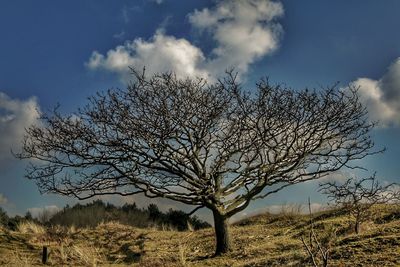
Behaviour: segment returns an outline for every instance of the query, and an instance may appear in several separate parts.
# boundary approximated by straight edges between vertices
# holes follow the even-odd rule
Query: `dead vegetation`
[[[234,251],[219,257],[212,257],[214,250],[214,234],[212,229],[181,232],[167,229],[163,231],[155,228],[141,229],[112,222],[101,224],[94,228],[78,229],[56,227],[45,229],[40,226],[28,225],[20,225],[17,231],[0,230],[0,266],[41,266],[41,252],[44,245],[49,247],[49,266],[148,266],[313,266],[300,238],[308,236],[310,228],[310,216],[292,213],[290,217],[285,214],[264,214],[245,219],[232,225]],[[329,266],[347,266],[350,262],[352,266],[400,266],[400,229],[399,206],[391,205],[380,205],[373,208],[375,216],[372,220],[363,224],[363,231],[357,235],[352,232],[352,224],[347,215],[339,210],[324,211],[313,214],[313,229],[318,235],[318,242],[330,241]],[[330,234],[335,229],[336,237],[332,240]]]

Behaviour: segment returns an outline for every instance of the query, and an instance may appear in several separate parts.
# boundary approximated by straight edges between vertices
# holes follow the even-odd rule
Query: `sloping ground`
[[[74,266],[139,266],[143,267],[152,266],[310,266],[310,260],[301,241],[302,235],[307,241],[310,231],[310,223],[309,216],[288,214],[272,215],[267,214],[249,218],[230,227],[235,250],[226,256],[213,258],[214,242],[214,234],[212,229],[193,232],[162,231],[154,229],[139,229],[114,223],[103,224],[94,229],[64,229],[58,228],[48,229],[46,234],[39,230],[16,232],[0,230],[0,265],[17,266],[32,266],[41,265],[41,251],[43,244],[50,247],[49,266],[67,265]],[[329,211],[313,215],[315,233],[322,246],[331,243],[329,266],[400,266],[400,206],[380,206],[375,211],[376,217],[363,225],[361,234],[353,235],[351,222],[347,216],[339,211]]]
[[[23,234],[11,232],[0,227],[0,265],[21,266],[29,266],[34,259],[34,258],[39,256],[37,249],[28,242],[30,237]]]

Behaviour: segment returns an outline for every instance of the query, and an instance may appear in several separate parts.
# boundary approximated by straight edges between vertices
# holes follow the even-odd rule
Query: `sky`
[[[398,12],[400,8],[400,1],[312,0],[297,1],[293,0],[272,1],[262,0],[223,1],[205,0],[131,0],[109,1],[105,0],[65,1],[44,0],[38,1],[14,0],[0,2],[0,206],[12,215],[23,214],[28,210],[36,214],[44,209],[56,210],[66,204],[77,203],[75,199],[51,195],[40,195],[35,184],[23,176],[28,162],[15,159],[9,151],[18,151],[26,127],[37,122],[40,112],[47,112],[60,103],[63,113],[70,113],[86,103],[87,97],[110,88],[124,88],[130,79],[129,67],[141,68],[145,66],[148,74],[160,71],[173,70],[179,77],[196,76],[216,79],[232,66],[238,71],[243,85],[251,89],[259,78],[267,76],[272,82],[285,84],[295,89],[328,87],[338,82],[343,89],[350,84],[359,86],[360,99],[368,108],[370,119],[380,123],[371,134],[377,148],[387,148],[385,153],[369,157],[359,163],[369,170],[357,174],[363,176],[368,176],[375,172],[382,183],[400,182],[400,165],[398,161],[400,153],[400,43]],[[309,195],[316,207],[325,203],[325,198],[316,192],[318,182],[308,182],[290,188],[265,199],[254,202],[240,216],[268,209],[278,209],[281,204],[306,202]],[[110,197],[104,200],[118,204],[135,201],[144,207],[151,203],[143,197],[127,198]],[[155,200],[164,209],[174,207],[186,209],[182,205],[164,200]],[[354,174],[348,169],[332,175],[331,179],[343,179]],[[206,211],[199,215],[207,217]]]

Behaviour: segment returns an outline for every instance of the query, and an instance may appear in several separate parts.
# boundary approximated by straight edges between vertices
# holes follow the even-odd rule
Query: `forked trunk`
[[[217,211],[213,211],[214,223],[215,232],[216,240],[216,249],[215,254],[216,256],[229,252],[231,249],[231,245],[229,233],[228,218],[222,215]]]

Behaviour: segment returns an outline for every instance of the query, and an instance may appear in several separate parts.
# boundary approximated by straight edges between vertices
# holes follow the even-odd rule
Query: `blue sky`
[[[63,112],[71,112],[86,102],[86,97],[112,87],[123,88],[128,80],[128,66],[140,67],[145,64],[149,72],[171,69],[183,76],[192,75],[206,76],[211,79],[223,73],[226,68],[235,65],[245,86],[251,86],[260,77],[268,75],[273,82],[284,83],[293,88],[315,88],[332,85],[338,80],[343,87],[350,83],[359,84],[361,98],[368,109],[372,120],[378,120],[382,123],[372,134],[378,147],[387,147],[386,153],[368,158],[361,163],[371,170],[361,175],[368,175],[375,171],[382,181],[400,181],[398,158],[400,154],[400,41],[398,12],[400,8],[400,1],[357,1],[353,0],[331,1],[312,0],[298,1],[265,1],[261,0],[219,1],[204,0],[192,1],[164,0],[110,1],[55,1],[51,0],[33,1],[14,0],[0,2],[0,205],[11,214],[24,214],[28,209],[61,206],[77,201],[52,195],[41,196],[33,183],[23,177],[27,162],[21,162],[10,156],[10,148],[17,150],[25,127],[37,120],[37,109],[45,112],[60,102]],[[323,198],[315,192],[316,183],[308,183],[293,187],[265,200],[256,202],[249,208],[248,212],[272,205],[294,202],[305,202],[309,195],[316,202],[324,202]],[[176,204],[159,200],[160,205],[170,207]],[[143,205],[147,205],[146,199],[135,199]],[[120,203],[125,200],[111,198],[108,200]],[[347,170],[335,176],[350,175]]]

